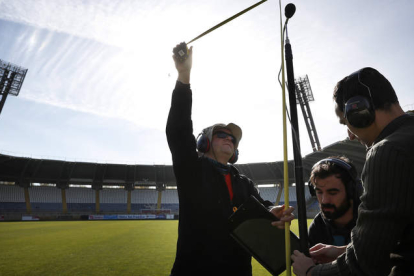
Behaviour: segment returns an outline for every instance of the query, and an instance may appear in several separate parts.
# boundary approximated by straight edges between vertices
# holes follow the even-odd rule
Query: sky
[[[178,43],[190,40],[222,21],[257,2],[250,0],[63,0],[0,0],[0,59],[27,68],[28,72],[19,95],[8,97],[0,117],[0,153],[16,156],[59,160],[106,163],[171,165],[172,161],[165,134],[165,127],[173,90],[177,76],[172,57],[172,50]],[[404,110],[414,109],[414,97],[410,87],[414,64],[414,18],[412,14],[414,2],[410,0],[349,0],[345,1],[319,0],[311,1],[298,0],[289,2],[282,1],[282,19],[284,23],[284,7],[289,3],[296,4],[296,12],[288,24],[288,33],[293,52],[294,77],[308,76],[315,100],[309,103],[322,148],[347,138],[346,128],[338,123],[332,98],[333,89],[339,80],[363,67],[374,67],[387,77],[395,89]],[[236,123],[243,129],[243,137],[239,146],[240,153],[239,164],[283,161],[283,100],[278,75],[281,64],[280,17],[279,0],[268,1],[193,43],[193,66],[191,80],[193,95],[192,119],[195,137],[205,127],[218,123]],[[303,156],[312,153],[312,148],[301,111],[298,106],[301,152]],[[288,159],[293,159],[290,130],[288,129]]]

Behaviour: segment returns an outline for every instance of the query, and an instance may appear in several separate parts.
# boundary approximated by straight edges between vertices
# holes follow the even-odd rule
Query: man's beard
[[[349,199],[345,199],[343,203],[337,208],[335,205],[331,204],[320,204],[321,211],[324,218],[328,220],[334,220],[343,216],[349,209],[351,207],[351,203]],[[331,212],[325,212],[324,213],[323,208],[331,208],[335,211]]]

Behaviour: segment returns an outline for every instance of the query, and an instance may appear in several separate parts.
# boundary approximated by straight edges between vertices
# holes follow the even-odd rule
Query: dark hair
[[[391,104],[398,103],[398,98],[390,82],[380,73],[375,69],[369,67],[365,67],[354,73],[344,78],[338,82],[335,88],[333,97],[340,111],[344,112],[345,103],[351,98],[355,96],[363,96],[369,99],[371,99],[375,109],[382,109],[387,110],[390,108]],[[371,97],[369,92],[369,91],[371,92]],[[366,88],[369,87],[369,90]]]
[[[355,182],[357,178],[357,171],[355,166],[351,163],[349,159],[343,156],[332,156],[328,159],[339,159],[345,162],[352,167],[349,170],[333,162],[328,161],[320,163],[316,163],[312,169],[311,174],[309,181],[309,185],[315,185],[316,178],[324,179],[330,176],[334,175],[341,179],[346,189],[348,197],[349,195],[349,189],[348,185],[351,181]]]

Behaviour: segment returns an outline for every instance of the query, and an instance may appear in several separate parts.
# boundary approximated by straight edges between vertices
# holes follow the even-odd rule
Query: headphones
[[[209,151],[211,146],[210,138],[209,140],[207,133],[211,130],[208,128],[206,128],[198,135],[197,140],[197,150],[200,152],[205,153]],[[228,162],[232,164],[236,163],[238,159],[239,153],[238,149],[237,148],[234,152],[234,153],[228,161]]]
[[[362,192],[362,184],[360,180],[355,177],[357,177],[356,172],[352,172],[353,167],[351,165],[344,161],[340,159],[336,158],[327,158],[321,160],[314,165],[313,164],[312,170],[317,166],[321,164],[323,164],[334,163],[347,172],[351,179],[348,183],[344,183],[348,199],[354,199],[357,195],[358,199]],[[311,195],[315,197],[316,196],[316,192],[314,187],[310,180],[308,184],[309,191]]]
[[[360,76],[361,72],[366,68],[363,68],[353,73],[347,77],[347,80],[357,76],[358,82],[362,85],[367,88],[369,94],[369,98],[362,96],[356,96],[352,97],[345,103],[344,110],[344,115],[347,120],[349,124],[357,128],[363,128],[367,127],[373,123],[375,119],[375,107],[372,99],[372,95],[369,87],[361,81]]]

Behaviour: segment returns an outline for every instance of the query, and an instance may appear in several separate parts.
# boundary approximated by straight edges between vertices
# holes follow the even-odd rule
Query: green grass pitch
[[[142,221],[138,220],[130,221],[58,221],[51,222],[47,221],[29,222],[0,222],[0,275],[89,275],[127,275],[152,276],[169,275],[172,266],[174,261],[176,245],[178,221]],[[271,275],[253,259],[253,276],[266,276]],[[297,220],[292,222],[291,230],[297,234]]]

